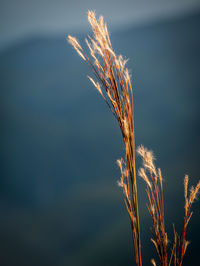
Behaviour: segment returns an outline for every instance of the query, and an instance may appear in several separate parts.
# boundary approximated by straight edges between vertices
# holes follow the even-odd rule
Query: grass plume
[[[184,211],[185,209],[183,227],[180,237],[174,228],[174,242],[171,249],[171,252],[168,251],[168,242],[169,244],[167,233],[165,229],[164,200],[163,195],[162,173],[160,168],[157,169],[154,163],[153,153],[142,146],[139,146],[137,150],[143,161],[143,167],[139,169],[138,174],[146,183],[146,191],[148,199],[148,203],[147,207],[150,214],[152,218],[153,224],[153,231],[152,229],[153,237],[151,240],[154,245],[158,255],[160,262],[160,266],[170,266],[174,257],[174,266],[181,266],[183,262],[183,259],[189,243],[186,239],[186,235],[187,229],[188,224],[192,215],[191,208],[194,201],[197,197],[198,192],[200,188],[200,180],[195,188],[191,186],[189,198],[188,195],[188,183],[189,179],[187,175],[185,175],[184,184],[184,192],[185,202]],[[155,260],[152,260],[152,264],[156,266]]]

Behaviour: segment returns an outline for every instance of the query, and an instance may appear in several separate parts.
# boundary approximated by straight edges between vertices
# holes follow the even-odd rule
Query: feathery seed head
[[[142,145],[137,148],[137,153],[142,157],[143,161],[144,168],[146,168],[154,173],[155,177],[157,177],[156,167],[155,166],[153,161],[155,160],[153,155],[152,151],[147,150],[143,145]]]
[[[119,159],[116,161],[119,167],[122,168],[122,159]]]
[[[154,259],[151,259],[151,262],[153,266],[156,266],[156,263]]]
[[[140,168],[138,172],[138,175],[145,181],[147,185],[151,188],[151,184],[147,176],[144,168]]]
[[[70,35],[68,35],[68,42],[76,49],[82,49],[82,48],[75,37],[73,37]]]
[[[103,17],[101,16],[100,15],[99,22],[97,21],[95,12],[93,11],[88,11],[88,20],[91,26],[94,33],[94,36],[96,40],[100,43],[102,43],[106,41],[106,38],[104,26]]]
[[[102,96],[103,96],[103,94],[99,83],[94,81],[89,75],[88,77],[89,79],[92,83]]]
[[[190,191],[189,204],[192,204],[195,198],[194,192],[195,190],[194,191],[194,186],[191,186]]]
[[[127,185],[128,184],[124,183],[124,188],[123,186],[124,190],[124,193],[127,199],[128,197],[128,190]]]
[[[188,179],[189,181],[188,175],[185,175],[184,184],[184,191],[185,201],[187,198],[188,184]]]
[[[94,82],[94,80],[90,80],[98,90],[109,107],[119,122],[121,127],[122,124],[124,132],[126,136],[133,136],[133,125],[132,116],[133,98],[131,84],[130,80],[130,76],[127,68],[124,70],[127,60],[124,60],[121,55],[117,57],[112,47],[109,36],[108,32],[107,27],[102,16],[101,15],[97,21],[95,11],[88,11],[88,20],[91,26],[93,31],[93,37],[88,36],[88,39],[85,40],[90,52],[91,56],[94,60],[94,64],[86,54],[78,42],[74,37],[68,36],[68,41],[74,48],[77,52],[90,66],[93,72],[99,83]],[[105,95],[103,94],[99,84],[103,87],[105,91]],[[127,114],[127,120],[123,121]],[[129,94],[129,93],[131,94],[131,99]]]
[[[123,188],[123,184],[124,184],[122,177],[121,179],[117,181],[117,184],[118,186]]]
[[[115,58],[116,56],[113,50],[107,45],[106,48],[107,50],[110,54],[112,56]]]
[[[122,177],[121,179],[117,181],[117,185],[122,188],[123,188],[123,191],[127,199],[128,197],[128,190],[127,185],[124,181]]]
[[[89,49],[92,56],[94,57],[95,53],[93,48],[89,42],[87,38],[86,37],[85,41]]]
[[[68,42],[73,46],[76,51],[81,57],[85,62],[86,60],[86,59],[82,52],[80,51],[83,51],[82,47],[81,47],[76,38],[69,35],[68,36]]]
[[[129,124],[127,119],[125,116],[125,119],[123,121],[123,128],[124,134],[128,139],[129,135]]]
[[[162,169],[158,168],[158,172],[159,178],[161,189],[162,191],[162,177],[161,170]]]
[[[129,68],[126,68],[124,74],[125,81],[128,82],[131,80],[130,75],[128,69]]]
[[[96,26],[97,23],[96,18],[96,13],[93,11],[88,10],[88,20],[89,22],[92,27],[92,28]]]
[[[195,188],[192,186],[190,189],[190,194],[189,203],[190,205],[193,204],[194,200],[198,198],[197,197],[200,187],[200,180]]]
[[[118,69],[123,73],[124,69],[125,66],[128,60],[127,58],[127,60],[123,59],[122,55],[119,55],[118,58],[115,59],[115,62]]]
[[[190,243],[189,241],[185,241],[184,251],[184,255],[185,253],[187,248]]]

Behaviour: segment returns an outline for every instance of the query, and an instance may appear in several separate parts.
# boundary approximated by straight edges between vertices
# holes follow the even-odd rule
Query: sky
[[[1,34],[0,39],[0,49],[13,42],[14,41],[36,34],[56,34],[76,28],[77,29],[84,29],[87,25],[86,13],[88,9],[96,10],[97,13],[103,15],[108,23],[112,28],[122,26],[130,23],[135,24],[147,22],[150,20],[156,20],[165,17],[181,15],[185,13],[192,12],[197,9],[200,9],[200,0],[170,0],[166,1],[156,0],[125,0],[121,1],[117,0],[103,0],[99,1],[85,0],[86,1],[65,0],[0,0],[0,30]]]

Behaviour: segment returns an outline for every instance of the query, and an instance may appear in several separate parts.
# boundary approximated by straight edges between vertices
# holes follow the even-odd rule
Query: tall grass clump
[[[97,20],[94,11],[88,11],[88,20],[92,28],[93,33],[93,37],[89,37],[85,40],[90,52],[90,56],[87,54],[77,40],[77,39],[69,35],[67,39],[81,57],[90,67],[92,71],[94,79],[88,75],[89,79],[96,88],[104,100],[118,122],[121,131],[125,149],[125,156],[117,161],[121,174],[121,178],[118,184],[123,191],[125,205],[130,219],[135,257],[136,265],[141,266],[142,261],[140,229],[137,184],[135,158],[136,153],[135,142],[134,119],[133,98],[133,94],[130,75],[126,65],[127,61],[121,55],[117,56],[113,49],[108,32],[107,26],[102,16]],[[200,182],[190,190],[190,194],[188,194],[188,176],[185,176],[184,182],[185,200],[185,212],[182,232],[179,236],[174,227],[174,237],[173,244],[169,250],[168,245],[169,242],[165,228],[163,186],[161,170],[156,168],[152,152],[141,146],[137,150],[143,161],[143,167],[139,169],[138,174],[146,182],[146,190],[148,201],[147,207],[152,218],[153,226],[153,234],[152,241],[156,249],[161,266],[170,266],[173,262],[175,266],[181,266],[187,247],[189,243],[186,239],[186,232],[188,224],[192,215],[191,207],[195,199],[200,188]],[[151,264],[156,265],[155,259],[152,259]]]

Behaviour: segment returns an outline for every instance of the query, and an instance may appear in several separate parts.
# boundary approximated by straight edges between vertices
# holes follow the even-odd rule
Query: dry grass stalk
[[[182,264],[185,253],[190,242],[186,240],[186,232],[188,224],[192,215],[191,208],[192,205],[197,196],[198,192],[200,188],[200,180],[197,185],[198,186],[190,188],[190,195],[188,198],[188,177],[186,174],[184,181],[185,212],[184,217],[184,222],[182,231],[180,237],[176,232],[174,226],[174,242],[171,251],[170,258],[168,258],[168,241],[167,234],[165,230],[164,204],[163,193],[162,177],[161,170],[156,168],[154,162],[153,154],[141,145],[137,150],[138,154],[142,157],[143,161],[143,168],[140,168],[138,172],[139,176],[145,181],[147,186],[146,190],[149,203],[147,207],[152,218],[153,224],[153,237],[151,240],[155,247],[159,257],[161,266],[170,266],[173,259],[174,263],[174,266],[181,266]],[[154,265],[156,261],[152,260],[152,264]]]
[[[93,78],[89,77],[90,80],[99,92],[111,110],[118,122],[122,133],[126,152],[125,158],[118,161],[121,172],[121,179],[119,183],[123,190],[125,203],[130,217],[132,230],[134,247],[136,259],[136,264],[142,266],[141,253],[141,248],[138,207],[136,178],[135,161],[135,149],[134,130],[133,107],[133,96],[130,75],[126,65],[127,60],[124,60],[122,56],[117,56],[113,50],[106,25],[102,16],[97,20],[94,12],[90,11],[88,13],[88,19],[93,31],[94,36],[85,40],[90,52],[90,57],[85,53],[78,41],[74,37],[68,36],[68,40],[81,57],[88,63],[92,70],[97,81],[94,81]]]
[[[176,238],[172,252],[174,255],[174,265],[176,266],[180,266],[182,265],[184,256],[186,251],[189,244],[189,241],[186,240],[187,227],[192,215],[191,209],[192,205],[197,197],[200,187],[200,180],[197,184],[195,188],[191,186],[189,198],[188,195],[188,183],[189,179],[187,175],[186,174],[184,181],[184,188],[185,204],[185,208],[183,228],[181,233],[180,236],[177,233],[174,228],[174,238]]]
[[[93,37],[89,37],[85,40],[90,52],[90,56],[87,55],[75,37],[68,36],[68,40],[82,59],[88,63],[94,75],[96,82],[92,77],[88,77],[91,82],[96,88],[110,109],[117,120],[120,127],[125,147],[125,158],[117,161],[121,174],[121,178],[118,184],[123,190],[125,204],[130,218],[133,238],[133,242],[136,264],[138,266],[142,265],[140,230],[137,190],[135,159],[134,113],[133,112],[133,95],[129,71],[126,67],[127,60],[124,60],[121,55],[117,56],[113,50],[106,25],[102,16],[97,20],[94,11],[88,11],[88,19],[93,31]],[[188,176],[186,176],[184,181],[185,209],[184,224],[182,232],[179,237],[174,227],[174,242],[169,259],[168,254],[168,238],[165,229],[164,208],[163,187],[161,170],[155,167],[153,154],[141,145],[137,150],[143,160],[143,166],[139,171],[139,176],[143,178],[147,186],[146,190],[149,203],[147,206],[153,221],[153,238],[151,239],[156,249],[162,266],[170,266],[173,260],[175,266],[181,266],[189,242],[185,240],[187,226],[192,214],[191,207],[195,199],[200,188],[200,181],[195,188],[191,188],[189,198],[188,195]],[[151,259],[151,264],[156,265],[155,259]]]
[[[147,193],[149,203],[147,206],[148,209],[153,221],[153,237],[151,240],[155,247],[157,252],[162,266],[168,266],[168,260],[167,249],[168,241],[167,234],[165,230],[164,209],[163,191],[161,170],[159,169],[157,170],[154,163],[154,158],[152,152],[141,146],[137,149],[138,154],[142,157],[143,161],[143,168],[139,168],[139,175],[143,178],[147,185],[146,191]]]

